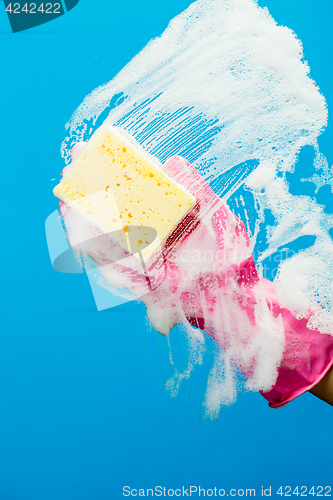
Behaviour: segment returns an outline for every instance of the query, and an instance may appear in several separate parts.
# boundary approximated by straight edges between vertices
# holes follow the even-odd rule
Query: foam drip
[[[172,397],[176,397],[178,393],[182,380],[190,378],[191,375],[196,365],[201,365],[203,360],[203,356],[205,352],[205,341],[202,332],[194,328],[187,322],[185,316],[184,318],[183,329],[187,340],[189,357],[184,370],[179,371],[173,357],[170,340],[168,337],[169,357],[170,362],[173,367],[174,371],[173,375],[166,381],[166,388]]]
[[[236,378],[235,369],[230,359],[223,351],[219,350],[215,354],[214,364],[209,374],[204,402],[204,411],[206,416],[212,420],[218,417],[220,411],[221,405],[230,405],[235,402],[237,395]]]

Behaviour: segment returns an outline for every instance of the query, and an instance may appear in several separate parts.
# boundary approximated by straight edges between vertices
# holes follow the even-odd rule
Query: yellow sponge
[[[140,252],[145,263],[157,249],[165,248],[170,240],[179,238],[182,232],[179,228],[179,222],[188,220],[184,227],[191,223],[193,217],[189,214],[198,207],[194,196],[164,173],[158,160],[145,152],[135,140],[128,136],[120,129],[103,125],[93,135],[80,154],[78,158],[65,173],[62,180],[54,189],[54,194],[62,201],[72,206],[107,234],[111,232],[118,243],[133,253]],[[135,243],[129,241],[130,227],[135,228]]]

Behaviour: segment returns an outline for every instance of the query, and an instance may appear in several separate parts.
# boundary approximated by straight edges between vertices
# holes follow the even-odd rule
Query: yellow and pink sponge
[[[76,210],[104,233],[112,233],[115,240],[124,248],[134,254],[139,253],[144,262],[148,262],[155,253],[167,250],[171,243],[176,241],[192,227],[199,210],[199,204],[193,195],[164,172],[158,160],[144,151],[136,141],[120,129],[103,125],[94,134],[81,151],[78,157],[65,172],[62,180],[54,189],[55,196]],[[129,240],[130,227],[135,228]]]

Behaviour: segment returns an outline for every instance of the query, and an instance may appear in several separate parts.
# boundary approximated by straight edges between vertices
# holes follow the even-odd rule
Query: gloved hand
[[[148,287],[140,262],[128,252],[88,223],[68,205],[60,203],[60,209],[68,229],[70,242],[80,253],[92,257],[107,282],[114,286],[127,288],[146,304],[148,316],[153,326],[164,335],[176,324],[187,321],[192,325],[204,330],[222,347],[248,380],[248,387],[253,390],[259,390],[273,407],[279,407],[315,385],[330,367],[333,362],[333,337],[306,328],[307,318],[297,320],[293,314],[280,306],[272,283],[258,276],[253,259],[245,226],[216,195],[194,167],[181,157],[175,156],[167,160],[163,171],[190,191],[200,203],[200,219],[196,227],[167,251],[163,263],[163,273],[154,287]],[[74,161],[84,144],[78,144],[71,152]],[[88,234],[92,237],[81,239]]]

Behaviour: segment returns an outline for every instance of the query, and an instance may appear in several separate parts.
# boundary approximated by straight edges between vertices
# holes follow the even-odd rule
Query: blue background
[[[153,0],[81,1],[71,12],[52,22],[25,32],[12,34],[4,8],[0,4],[1,116],[2,283],[1,290],[0,378],[0,500],[27,500],[122,499],[122,486],[145,488],[159,485],[171,488],[194,485],[206,488],[256,488],[259,497],[262,485],[276,491],[279,486],[332,485],[332,408],[307,393],[282,409],[273,411],[259,394],[241,394],[236,404],[222,411],[218,420],[212,423],[202,420],[200,407],[212,358],[208,353],[204,362],[183,385],[177,398],[171,399],[164,389],[165,380],[172,374],[166,340],[148,329],[143,306],[133,304],[97,313],[86,276],[55,273],[51,266],[45,241],[44,221],[58,204],[51,193],[64,165],[58,150],[65,135],[64,125],[85,96],[98,86],[108,81],[152,38],[162,33],[170,19],[190,5],[186,0]],[[333,10],[330,0],[260,0],[260,5],[266,5],[277,22],[293,29],[302,40],[312,76],[327,99],[329,110],[333,107],[331,22]],[[179,367],[186,362],[185,339],[176,328],[170,336]],[[332,165],[332,130],[329,126],[320,139],[321,150]]]

